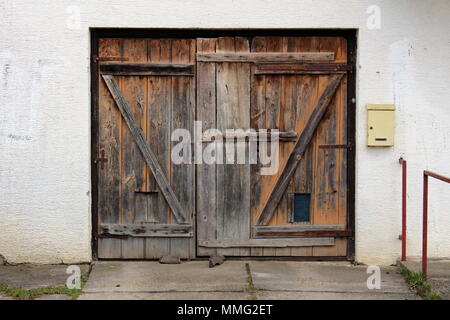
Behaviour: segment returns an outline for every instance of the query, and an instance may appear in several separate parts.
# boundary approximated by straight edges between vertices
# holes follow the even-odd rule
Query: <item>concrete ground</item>
[[[0,286],[17,289],[30,290],[34,290],[44,288],[53,288],[65,286],[69,275],[66,272],[68,265],[39,265],[23,264],[21,265],[0,265]],[[37,300],[70,300],[69,296],[62,294],[40,296]],[[86,264],[84,265],[79,265],[82,276],[87,276],[90,266]],[[13,299],[0,290],[0,300],[11,300]]]
[[[450,259],[429,259],[428,262],[427,272],[428,274],[428,280],[431,284],[433,288],[441,293],[444,299],[450,300]],[[407,258],[407,261],[401,261],[398,263],[413,272],[417,272],[421,271],[421,259],[417,258]]]
[[[209,269],[207,261],[193,261],[175,265],[161,264],[157,262],[95,262],[79,300],[114,299],[154,299],[199,300],[207,299],[220,300],[288,299],[295,300],[317,300],[418,299],[408,288],[397,267],[381,267],[381,289],[368,290],[366,283],[369,276],[366,266],[356,266],[342,262],[291,262],[269,261],[226,261],[221,265]],[[64,285],[68,275],[64,272],[68,266],[40,266],[22,265],[20,266],[0,266],[0,284],[16,288],[31,289]],[[41,296],[39,299],[69,299],[66,295]],[[9,299],[4,293],[0,292],[0,300]],[[83,269],[86,273],[88,267],[84,265]]]
[[[194,261],[176,265],[163,265],[156,262],[97,262],[93,267],[88,281],[79,299],[91,300],[100,299],[173,299],[177,300],[192,299],[196,300],[209,299],[220,300],[224,299],[243,300],[264,299],[319,300],[329,300],[408,299],[418,299],[410,292],[397,267],[381,267],[381,289],[369,290],[366,284],[368,276],[366,266],[354,266],[348,263],[309,262],[241,261],[227,261],[222,265],[209,269],[207,261]],[[246,268],[246,262],[250,267],[250,278]]]
[[[66,272],[68,265],[38,265],[24,264],[22,265],[6,265],[0,266],[0,285],[28,290],[50,287],[64,286],[69,275]],[[79,266],[82,274],[86,274],[89,269],[89,265],[85,264]]]

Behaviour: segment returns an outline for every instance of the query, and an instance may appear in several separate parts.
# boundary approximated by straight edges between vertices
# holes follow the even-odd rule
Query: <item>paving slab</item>
[[[447,279],[438,279],[433,278],[429,279],[429,281],[431,284],[432,288],[440,292],[444,300],[450,300],[450,279],[446,278]]]
[[[251,261],[250,265],[254,284],[257,289],[273,291],[281,290],[286,291],[336,292],[347,293],[372,293],[375,291],[367,289],[367,280],[371,274],[367,274],[367,266],[355,266],[346,262],[289,262],[267,261]],[[408,295],[412,294],[397,267],[380,267],[381,273],[381,289],[375,289],[377,293],[396,293]]]
[[[441,293],[444,299],[450,300],[450,259],[429,259],[427,266],[428,279],[431,284],[433,288]],[[412,271],[417,273],[421,271],[421,265],[422,261],[418,258],[407,258],[407,261],[399,261],[400,265]]]
[[[193,261],[175,265],[167,264],[162,264],[153,261],[133,262],[128,261],[126,262],[97,262],[92,268],[89,279],[82,291],[87,293],[98,292],[149,292],[151,293],[172,291],[177,292],[212,292],[216,291],[229,292],[243,292],[247,286],[247,275],[245,267],[245,262],[237,261],[227,261],[223,264],[210,269],[207,261]]]
[[[83,293],[77,300],[250,300],[251,296],[244,292],[154,292],[150,293],[146,292],[104,292],[100,293]]]
[[[317,292],[307,291],[303,292],[295,291],[259,291],[255,294],[258,300],[421,300],[418,296],[401,293],[365,293],[343,292]]]
[[[427,272],[429,278],[450,278],[450,259],[429,259],[427,265]],[[400,265],[405,267],[414,272],[418,272],[422,270],[421,266],[422,262],[420,258],[407,258],[407,261],[399,261]]]
[[[46,287],[53,287],[65,285],[69,275],[66,272],[68,265],[39,265],[25,264],[23,265],[8,265],[0,266],[0,284],[28,290]],[[89,265],[80,265],[80,267],[82,274],[86,274],[89,269]]]

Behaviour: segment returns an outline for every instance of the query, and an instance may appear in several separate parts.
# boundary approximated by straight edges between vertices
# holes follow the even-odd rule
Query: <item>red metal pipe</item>
[[[407,235],[406,237],[407,227],[407,161],[401,158],[400,162],[402,165],[402,234],[401,238],[402,242],[402,256],[401,260],[406,262],[406,241]]]
[[[445,182],[450,183],[450,178],[446,177],[430,171],[424,171],[425,176],[426,175],[434,178]]]
[[[440,175],[430,171],[425,170],[423,174],[423,228],[422,251],[422,273],[425,281],[427,278],[427,239],[428,217],[428,178],[429,176],[434,178],[445,182],[450,183],[450,178]]]
[[[424,172],[423,181],[423,228],[422,251],[422,273],[425,281],[426,279],[427,281],[427,235],[428,213],[428,176],[426,172]]]

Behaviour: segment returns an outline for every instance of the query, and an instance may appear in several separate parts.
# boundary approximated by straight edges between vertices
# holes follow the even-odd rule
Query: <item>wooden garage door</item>
[[[235,164],[199,165],[197,175],[197,198],[198,256],[206,256],[217,253],[232,256],[347,256],[347,237],[351,234],[347,229],[347,101],[346,92],[347,52],[345,39],[337,38],[256,37],[252,39],[236,37],[224,38],[197,40],[197,119],[203,121],[203,130],[208,128],[229,129],[277,129],[288,138],[279,141],[279,170],[272,175],[261,175],[261,164]],[[258,141],[258,151],[262,152],[263,145]]]
[[[175,255],[185,259],[220,254],[228,256],[259,256],[346,257],[347,241],[352,234],[348,227],[347,153],[349,148],[347,134],[347,43],[343,37],[223,37],[190,39],[100,39],[98,57],[98,138],[97,159],[98,196],[96,236],[98,258],[121,259],[158,259],[165,255]],[[210,164],[200,163],[176,164],[170,160],[174,144],[169,137],[176,128],[188,129],[194,135],[194,120],[201,121],[203,130],[216,129],[225,132],[229,129],[279,130],[279,169],[269,176],[261,174],[265,165],[249,163],[250,144],[246,145],[246,160],[245,164],[227,163],[225,150],[223,163]],[[257,155],[270,153],[271,144],[257,138]],[[202,152],[210,144],[202,143]]]

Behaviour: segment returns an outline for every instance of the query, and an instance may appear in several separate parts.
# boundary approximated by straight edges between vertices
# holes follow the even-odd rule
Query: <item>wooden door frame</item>
[[[99,124],[99,89],[98,82],[99,76],[98,71],[98,39],[103,38],[185,38],[238,36],[251,38],[257,36],[282,36],[303,37],[312,36],[317,37],[338,36],[347,39],[348,55],[348,62],[352,67],[352,71],[348,73],[347,84],[347,134],[348,142],[351,146],[347,153],[347,182],[348,200],[347,229],[352,231],[352,236],[347,239],[347,255],[344,260],[355,261],[355,212],[356,138],[356,85],[357,39],[358,29],[352,29],[234,29],[174,29],[154,28],[150,29],[106,28],[90,28],[91,58],[90,66],[91,80],[90,86],[91,100],[91,211],[92,227],[91,234],[92,256],[93,260],[98,260],[97,232],[98,222],[98,176],[96,160],[97,159]],[[300,260],[325,261],[340,260],[339,257],[300,257],[296,258],[288,257],[287,260]],[[255,259],[253,256],[245,259]],[[196,219],[192,222],[196,224]],[[266,260],[272,258],[262,258]]]

